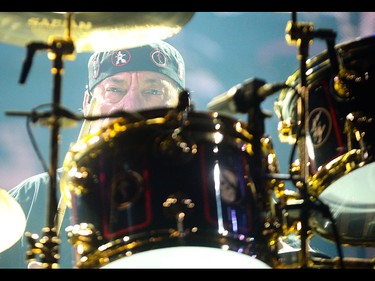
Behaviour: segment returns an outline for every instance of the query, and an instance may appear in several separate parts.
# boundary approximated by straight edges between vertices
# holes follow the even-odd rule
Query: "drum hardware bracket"
[[[45,227],[41,230],[43,231],[43,236],[39,238],[38,234],[33,234],[29,232],[26,232],[25,235],[28,241],[30,246],[26,253],[26,262],[36,261],[36,255],[38,255],[41,262],[41,268],[59,268],[58,262],[59,258],[58,250],[60,242],[60,238],[56,234],[56,232],[54,228]]]
[[[287,204],[286,207],[287,210],[295,210],[300,209],[303,204],[307,204],[308,209],[318,211],[323,214],[324,217],[330,218],[332,217],[331,214],[329,207],[321,201],[319,200],[314,200],[308,199],[310,200],[306,200],[300,199],[302,200],[295,200],[295,204]],[[315,204],[318,202],[320,204]]]
[[[7,111],[5,115],[12,116],[24,116],[29,117],[32,123],[36,123],[38,122],[42,125],[48,127],[52,125],[54,121],[54,114],[50,111],[40,112],[35,109],[31,111]],[[66,128],[74,127],[78,123],[76,122],[84,118],[77,116],[68,110],[58,105],[55,110],[60,118],[59,121],[61,127]]]
[[[344,264],[346,268],[355,269],[375,269],[375,258],[370,259],[360,258],[352,258],[354,257],[341,259],[337,257],[336,257],[332,259],[317,257],[311,257],[313,264],[312,268],[322,269],[326,268],[329,269],[333,269],[337,268],[341,269],[345,268],[343,266]]]
[[[179,93],[178,100],[177,110],[180,111],[190,111],[192,106],[190,97],[190,93],[188,90],[184,90]]]
[[[286,180],[300,181],[302,178],[298,175],[283,174],[279,173],[272,173],[270,174],[266,174],[264,175],[266,179]]]
[[[169,195],[167,199],[163,202],[163,206],[166,214],[167,216],[174,217],[176,220],[176,224],[178,232],[182,238],[185,236],[184,229],[184,221],[186,216],[190,214],[193,210],[195,206],[195,204],[192,199],[191,199],[187,196],[181,193],[175,193],[177,194],[173,194]]]
[[[308,198],[307,200],[303,199],[297,200],[293,200],[293,202],[285,205],[284,208],[287,213],[290,211],[298,211],[302,214],[297,215],[293,214],[291,217],[293,221],[303,216],[303,212],[307,210],[310,211],[314,210],[320,213],[325,217],[329,219],[332,224],[332,227],[335,234],[336,239],[336,243],[337,250],[339,254],[337,259],[340,264],[340,268],[344,269],[345,267],[344,260],[342,252],[340,238],[337,231],[335,219],[333,217],[328,205],[324,203],[320,200],[316,198],[316,201],[312,198]],[[308,253],[306,253],[306,265],[304,264],[300,265],[303,267],[310,267],[310,265],[307,265],[307,259]],[[305,230],[307,234],[312,226],[310,226]],[[305,253],[301,252],[302,258]],[[303,250],[301,242],[301,251]]]

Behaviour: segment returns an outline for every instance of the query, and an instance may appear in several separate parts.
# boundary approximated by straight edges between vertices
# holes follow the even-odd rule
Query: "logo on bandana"
[[[115,66],[121,66],[125,65],[130,62],[131,56],[130,52],[126,50],[121,50],[113,52],[111,59],[112,64]]]
[[[168,59],[164,53],[160,50],[155,50],[151,52],[151,59],[156,65],[160,67],[164,67],[167,66],[168,60]]]

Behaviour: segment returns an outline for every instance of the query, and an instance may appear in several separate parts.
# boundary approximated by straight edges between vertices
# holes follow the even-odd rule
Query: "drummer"
[[[88,78],[86,90],[83,99],[83,115],[88,116],[98,116],[107,115],[119,111],[137,111],[147,109],[177,106],[179,93],[185,88],[185,63],[179,51],[166,42],[161,41],[142,46],[126,49],[93,53],[88,62]],[[21,206],[27,218],[25,231],[40,234],[42,229],[45,225],[47,215],[46,204],[50,177],[47,172],[30,177],[9,191]],[[40,268],[40,261],[26,263],[26,253],[30,246],[24,235],[15,245],[0,254],[0,268]],[[60,258],[57,265],[61,268],[73,268],[75,263],[73,255],[73,248],[67,240],[64,230],[70,223],[70,208],[67,208],[61,223],[61,243],[59,247]],[[111,122],[111,119],[102,119],[83,123],[78,139],[95,132],[101,127]],[[58,169],[57,180],[59,181],[63,169]],[[56,193],[60,196],[59,187]]]
[[[91,56],[88,67],[89,73],[88,86],[83,103],[84,114],[89,115],[104,115],[114,113],[117,111],[135,111],[154,108],[169,107],[173,107],[177,105],[178,101],[178,94],[185,88],[185,68],[183,59],[179,52],[169,44],[165,42],[127,50],[112,51],[103,53],[96,53]],[[100,119],[90,124],[90,131],[96,130],[111,121],[107,119]]]

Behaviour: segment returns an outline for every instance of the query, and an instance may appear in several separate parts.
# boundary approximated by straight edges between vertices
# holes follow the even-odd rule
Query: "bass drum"
[[[85,137],[71,147],[64,160],[61,190],[68,207],[72,208],[72,225],[66,229],[70,243],[74,246],[77,258],[76,267],[81,268],[261,268],[270,268],[275,260],[264,232],[264,217],[268,211],[267,186],[255,186],[251,170],[259,175],[263,164],[255,165],[251,136],[243,123],[215,113],[189,112],[179,112],[175,109],[156,109],[136,113],[128,118],[119,118],[96,134]],[[271,156],[264,155],[264,160],[270,162]],[[271,143],[264,141],[264,147],[268,147]]]
[[[308,104],[308,127],[306,141],[306,146],[310,164],[308,189],[310,194],[318,198],[329,207],[333,220],[328,216],[316,211],[312,214],[311,226],[317,233],[330,240],[335,241],[339,238],[335,235],[334,220],[340,240],[344,245],[365,246],[375,246],[375,168],[374,157],[375,141],[374,110],[372,101],[375,93],[375,37],[371,36],[335,46],[339,64],[339,72],[335,73],[332,61],[327,52],[322,53],[306,62],[307,66],[306,76],[309,93]],[[279,98],[275,103],[275,110],[280,120],[278,129],[280,141],[295,144],[298,129],[297,122],[297,101],[299,97],[297,87],[300,82],[300,74],[298,70],[286,82],[289,87],[281,92]]]

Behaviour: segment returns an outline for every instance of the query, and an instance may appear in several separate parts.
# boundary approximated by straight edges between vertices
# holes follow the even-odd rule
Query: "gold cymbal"
[[[140,46],[159,39],[162,40],[170,37],[178,33],[186,23],[188,23],[194,14],[193,12],[74,12],[70,13],[66,12],[0,12],[0,42],[18,46],[25,46],[29,43],[34,42],[41,42],[46,43],[51,41],[51,37],[55,37],[59,39],[65,39],[68,35],[73,41],[76,53],[85,52],[111,50]]]
[[[22,236],[24,233],[26,225],[26,218],[24,213],[21,207],[15,199],[4,189],[0,188],[0,244],[0,253],[14,245]]]

